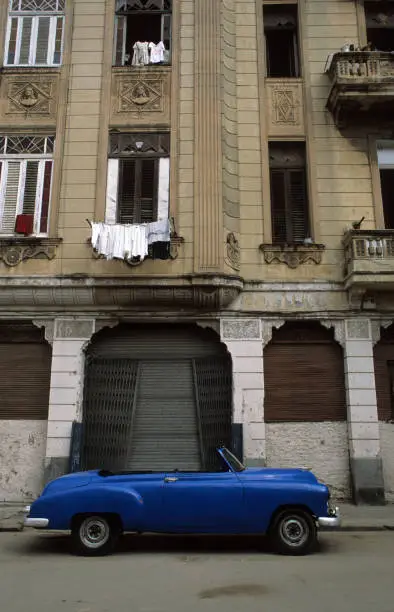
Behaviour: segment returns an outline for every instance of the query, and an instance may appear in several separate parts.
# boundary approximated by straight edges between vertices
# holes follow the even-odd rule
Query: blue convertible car
[[[41,495],[27,510],[25,525],[37,528],[55,530],[71,530],[75,553],[87,555],[102,555],[111,553],[121,532],[149,532],[179,534],[268,534],[279,552],[286,554],[307,554],[315,546],[318,526],[339,526],[338,509],[331,506],[329,489],[307,470],[291,469],[245,468],[227,448],[219,448],[218,452],[223,466],[222,471],[213,472],[171,472],[167,473],[90,471],[66,475],[51,482],[45,487]]]

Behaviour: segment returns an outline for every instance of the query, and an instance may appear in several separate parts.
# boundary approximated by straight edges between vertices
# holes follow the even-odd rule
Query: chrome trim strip
[[[24,526],[28,527],[43,528],[47,527],[49,522],[49,519],[43,518],[32,518],[26,517],[24,520]]]

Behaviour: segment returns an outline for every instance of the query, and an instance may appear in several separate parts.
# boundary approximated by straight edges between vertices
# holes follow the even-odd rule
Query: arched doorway
[[[220,444],[230,444],[232,411],[232,375],[231,358],[213,330],[204,330],[192,325],[129,325],[123,324],[113,329],[105,329],[98,333],[87,349],[83,416],[84,436],[82,463],[85,469],[97,468],[164,471],[176,469],[185,470],[213,469],[216,463],[216,447]]]
[[[334,333],[316,322],[299,321],[285,323],[281,328],[274,330],[271,342],[264,349],[265,397],[264,412],[266,424],[266,452],[268,465],[302,467],[310,468],[330,485],[338,498],[348,498],[350,494],[350,485],[346,398],[344,375],[343,350],[334,338]]]
[[[386,329],[382,329],[381,334],[381,338],[374,348],[374,362],[377,402],[380,436],[381,449],[386,499],[391,502],[394,501],[394,454],[393,450],[394,446],[394,323]]]

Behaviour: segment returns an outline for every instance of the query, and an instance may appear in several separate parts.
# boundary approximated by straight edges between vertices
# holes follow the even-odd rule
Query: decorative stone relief
[[[240,248],[239,243],[234,233],[228,233],[226,241],[226,261],[227,265],[236,271],[240,271]]]
[[[374,346],[381,338],[381,330],[382,328],[386,329],[392,325],[393,321],[394,320],[372,320],[371,323],[371,329],[372,339]]]
[[[329,330],[334,328],[334,338],[344,349],[345,345],[346,337],[345,326],[345,322],[340,320],[319,320],[320,324],[327,328]]]
[[[45,338],[49,344],[53,345],[54,333],[54,320],[52,319],[43,319],[45,320],[35,319],[37,320],[32,320],[32,322],[36,327],[40,329],[44,326],[45,332]]]
[[[44,257],[51,260],[55,257],[57,247],[62,240],[58,239],[12,239],[4,240],[0,238],[0,261],[2,261],[8,266],[12,267],[21,263],[22,261],[33,258],[42,258]]]
[[[280,320],[262,320],[262,328],[263,346],[266,346],[272,339],[273,329],[278,329],[284,325],[286,321],[284,319]]]
[[[264,253],[264,259],[267,264],[276,263],[285,263],[289,268],[294,269],[301,265],[313,263],[319,265],[322,261],[322,256],[325,246],[321,244],[316,244],[306,245],[302,244],[298,245],[283,245],[261,244],[259,248]]]
[[[130,118],[144,120],[148,118],[151,120],[162,119],[164,122],[169,121],[170,80],[171,74],[167,68],[154,69],[150,68],[131,69],[119,68],[113,69],[112,101],[112,114],[116,118],[116,122],[123,121],[127,122]]]
[[[347,339],[370,339],[371,335],[369,320],[367,319],[351,319],[346,321],[346,335]]]
[[[89,339],[93,335],[95,328],[95,320],[93,319],[76,320],[72,319],[57,319],[55,323],[55,338],[68,339]]]
[[[54,83],[53,79],[48,79],[35,82],[25,79],[14,82],[10,82],[8,88],[8,105],[6,114],[44,115],[43,116],[52,114],[51,105],[53,101],[53,89]]]
[[[273,79],[267,79],[268,101],[269,112],[267,113],[269,135],[274,135],[280,133],[302,133],[304,128],[303,123],[303,94],[301,82],[282,81],[284,80],[276,81]]]
[[[223,339],[242,340],[252,340],[261,339],[260,319],[223,319],[221,322],[221,336]]]

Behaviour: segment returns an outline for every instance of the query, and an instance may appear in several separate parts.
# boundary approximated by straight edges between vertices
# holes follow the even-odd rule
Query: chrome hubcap
[[[306,522],[300,517],[288,517],[282,521],[281,530],[281,534],[283,539],[287,544],[291,546],[298,547],[303,545],[307,539],[309,534],[309,528]]]
[[[80,537],[83,544],[89,548],[98,548],[104,545],[108,540],[110,533],[109,526],[105,520],[99,517],[90,517],[83,521],[80,528]]]

